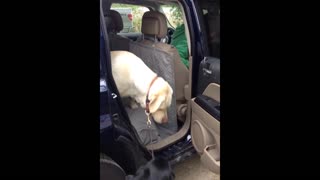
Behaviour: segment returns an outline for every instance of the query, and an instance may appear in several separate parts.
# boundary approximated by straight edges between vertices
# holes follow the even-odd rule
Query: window
[[[205,26],[207,34],[209,51],[210,55],[211,56],[215,57],[220,58],[220,9],[219,4],[213,3],[209,3],[202,6],[202,10],[204,19]]]
[[[163,12],[167,18],[168,22],[168,27],[173,27],[174,29],[183,24],[182,12],[180,8],[177,4],[171,4],[169,5],[162,5],[161,8]]]
[[[135,32],[141,32],[142,17],[145,12],[150,10],[146,7],[134,5],[122,4],[112,4],[111,9],[116,11],[119,12],[122,18],[123,24],[123,30],[120,32],[122,33]]]
[[[181,60],[184,65],[188,68],[189,68],[189,51],[188,44],[187,35],[185,31],[185,27],[183,19],[183,14],[181,9],[179,5],[177,4],[168,4],[166,5],[162,5],[161,8],[167,19],[168,33],[167,31],[168,38],[167,43],[170,44],[176,48],[179,54]]]

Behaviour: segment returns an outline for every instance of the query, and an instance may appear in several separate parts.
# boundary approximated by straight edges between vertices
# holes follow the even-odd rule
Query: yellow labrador
[[[163,78],[159,77],[138,57],[132,53],[127,51],[111,51],[111,56],[112,72],[113,76],[121,97],[130,97],[134,99],[142,108],[146,108],[146,99],[148,94],[149,103],[148,108],[154,119],[158,123],[166,123],[168,120],[167,113],[167,109],[171,104],[172,97],[173,91],[169,84]],[[137,108],[133,104],[131,104],[131,108]]]

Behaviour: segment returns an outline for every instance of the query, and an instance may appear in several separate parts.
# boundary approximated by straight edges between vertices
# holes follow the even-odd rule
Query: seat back
[[[110,10],[107,14],[107,17],[105,18],[108,32],[110,43],[110,47],[111,51],[118,50],[122,50],[129,51],[129,44],[131,40],[130,39],[123,36],[118,35],[117,33],[119,33],[123,28],[123,22],[120,13],[114,10]]]
[[[159,12],[155,11],[149,11],[144,14],[142,20],[142,28],[141,30],[144,35],[142,40],[139,42],[145,45],[153,47],[157,49],[165,52],[169,54],[173,62],[174,62],[173,67],[174,71],[175,91],[176,100],[177,108],[177,112],[181,106],[185,106],[186,101],[185,96],[185,86],[188,85],[189,77],[189,71],[183,63],[177,50],[174,46],[161,42],[161,39],[166,37],[167,31],[167,23],[165,15]],[[178,112],[179,115],[183,117],[185,112]]]
[[[150,46],[137,42],[131,42],[129,47],[130,51],[136,55],[143,60],[145,64],[159,76],[166,80],[169,84],[173,90],[173,93],[171,105],[168,109],[168,123],[164,124],[158,124],[157,127],[159,131],[160,136],[163,138],[170,136],[177,132],[176,107],[176,101],[173,100],[176,99],[175,87],[174,70],[174,62],[172,58],[172,54],[161,50],[154,47]]]

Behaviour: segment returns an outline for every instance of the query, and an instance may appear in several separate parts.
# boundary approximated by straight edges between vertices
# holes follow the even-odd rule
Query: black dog
[[[127,176],[126,180],[174,180],[175,178],[175,176],[171,167],[168,161],[163,158],[157,157],[154,159],[153,159],[150,161],[145,165],[139,168],[135,175],[131,175]]]

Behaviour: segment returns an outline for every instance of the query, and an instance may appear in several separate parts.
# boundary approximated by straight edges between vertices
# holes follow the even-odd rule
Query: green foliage
[[[182,24],[183,24],[182,12],[178,6],[174,5],[172,5],[170,9],[171,16],[170,17],[175,27],[180,26]]]

